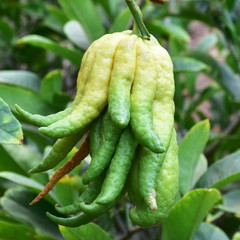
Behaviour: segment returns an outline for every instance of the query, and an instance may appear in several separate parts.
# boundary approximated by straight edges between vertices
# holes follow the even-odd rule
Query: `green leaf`
[[[0,171],[0,177],[13,182],[22,186],[27,187],[34,190],[38,190],[35,192],[40,192],[44,187],[44,185],[40,184],[34,180],[31,179],[13,172],[7,172],[2,171],[1,173]],[[49,199],[53,202],[52,203],[56,202],[56,197],[53,192],[50,192],[49,195],[51,198]],[[54,198],[54,202],[53,200]]]
[[[20,188],[12,188],[7,190],[4,195],[0,200],[1,205],[6,212],[11,216],[12,216],[19,221],[25,224],[26,223],[40,230],[44,234],[51,236],[55,239],[61,240],[63,239],[60,234],[56,224],[55,224],[47,218],[45,213],[48,211],[51,212],[56,213],[53,206],[48,203],[47,201],[43,200],[33,206],[29,206],[29,202],[37,196],[28,190]]]
[[[70,1],[66,0],[59,0],[59,2],[63,9],[65,13],[69,18],[69,19],[76,20],[80,22],[88,37],[91,42],[92,42],[102,36],[105,32],[102,22],[102,21],[98,13],[96,8],[91,0],[83,0],[85,1],[73,0]]]
[[[68,21],[64,26],[64,32],[68,38],[70,40],[79,47],[83,49],[87,49],[90,44],[90,42],[83,28],[79,22],[75,20],[70,20],[72,21]]]
[[[83,54],[78,51],[62,46],[59,44],[45,37],[38,35],[27,35],[20,39],[19,39],[17,43],[20,44],[28,44],[45,49],[45,50],[49,50],[53,52],[57,55],[64,58],[69,60],[76,65],[79,66]]]
[[[208,187],[220,188],[232,182],[236,181],[240,179],[240,163],[239,165],[240,157],[240,152],[237,152],[227,156],[211,165],[202,177],[201,177],[196,186],[199,187],[210,188]]]
[[[37,193],[41,192],[43,190],[44,186],[48,181],[44,181],[46,180],[46,175],[45,173],[35,174],[31,177],[35,179],[28,178],[19,174],[11,172],[6,171],[2,171],[1,173],[0,171],[0,177],[13,182],[15,183],[33,190]],[[44,198],[53,204],[57,203],[61,205],[66,205],[70,204],[75,200],[76,200],[77,195],[77,191],[74,190],[68,186],[62,184],[58,184],[54,187],[54,191],[50,191],[46,197]]]
[[[3,171],[9,171],[17,173],[24,175],[28,175],[26,173],[14,160],[3,147],[3,146],[0,145],[0,163],[1,161],[0,168],[0,172]]]
[[[23,134],[21,126],[19,122],[12,114],[8,106],[3,100],[4,99],[0,98],[0,143],[9,144],[20,144],[23,139]]]
[[[12,223],[7,222],[3,221],[0,221],[0,233],[1,239],[8,240],[13,240],[11,239],[20,240],[32,240],[36,239],[41,240],[54,240],[54,239],[50,237],[37,234],[33,228],[27,225]]]
[[[34,113],[45,115],[46,115],[50,114],[54,112],[46,102],[44,102],[39,93],[36,92],[19,86],[17,87],[13,85],[3,83],[1,84],[0,85],[0,95],[3,99],[9,106],[11,110],[16,112],[15,108],[15,104],[19,105],[27,111]]]
[[[231,12],[231,17],[233,21],[234,22],[238,20],[239,20],[240,5],[240,0],[234,0],[236,1],[232,1],[234,2],[234,6]]]
[[[190,41],[190,37],[187,31],[181,27],[175,24],[169,23],[167,23],[167,24],[161,21],[157,20],[153,20],[150,22],[145,22],[146,27],[152,31],[153,31],[159,35],[160,34],[164,34],[181,41],[188,42]]]
[[[240,79],[239,75],[236,75],[231,68],[227,65],[222,63],[217,63],[216,66],[219,72],[218,75],[219,76],[215,78],[224,89],[232,95],[235,99],[235,100],[240,101],[240,93],[239,95],[240,87]]]
[[[182,41],[179,40],[173,37],[170,37],[168,41],[168,47],[171,57],[175,57],[175,56],[177,57],[181,56],[182,52],[185,51],[186,47],[186,45],[183,45]]]
[[[43,99],[48,102],[53,103],[54,97],[54,96],[56,93],[60,93],[62,89],[62,80],[61,71],[59,70],[54,70],[46,75],[43,79],[42,81],[40,93]]]
[[[70,187],[75,190],[76,190],[80,193],[82,193],[85,189],[86,191],[87,186],[82,183],[82,176],[76,175],[75,176],[74,171],[76,171],[76,167],[73,172],[74,176],[72,175],[66,175],[58,182],[62,185],[65,185]]]
[[[193,180],[192,178],[191,188],[193,188],[196,183],[202,175],[206,172],[208,165],[208,163],[206,157],[205,158],[204,154],[201,154],[196,166],[195,170],[193,174]]]
[[[204,63],[198,60],[192,58],[182,57],[173,57],[172,59],[174,67],[174,72],[178,73],[179,72],[197,72],[208,69],[210,68]]]
[[[63,31],[63,27],[68,20],[68,19],[62,11],[62,10],[57,7],[53,5],[49,5],[46,7],[48,14],[48,15],[44,17],[43,21],[43,25],[48,27],[60,33],[64,32]]]
[[[22,145],[2,145],[3,150],[4,150],[12,160],[13,161],[24,170],[25,174],[24,175],[32,168],[39,164],[42,160],[42,156],[34,149],[24,144],[20,144]],[[35,180],[44,184],[48,181],[48,177],[47,173],[38,173],[40,174],[35,174],[31,175],[31,178],[35,179]],[[9,170],[2,169],[2,171],[7,171]]]
[[[54,193],[56,197],[57,198],[60,205],[65,206],[71,204],[75,201],[76,201],[79,195],[79,192],[71,187],[61,183],[57,183],[54,187]]]
[[[25,88],[28,88],[35,91],[39,91],[40,87],[41,80],[35,73],[27,71],[21,70],[3,70],[1,71],[0,72],[0,83],[7,83],[9,84],[21,86]]]
[[[209,49],[217,44],[217,39],[218,41],[216,34],[214,33],[210,34],[209,34],[200,41],[197,47],[197,50],[202,51],[206,51],[211,50]]]
[[[93,240],[91,239],[100,240],[110,240],[112,239],[105,231],[95,224],[93,223],[88,223],[90,224],[83,225],[79,227],[75,228],[71,228],[62,226],[59,226],[59,228],[62,234],[66,240]]]
[[[118,14],[119,13],[121,12],[123,4],[122,0],[114,0],[116,1],[108,0],[97,0],[93,1],[96,2],[96,3],[101,5],[107,14],[111,16],[110,17],[114,19]]]
[[[37,149],[39,152],[43,153],[46,146],[52,145],[52,141],[50,139],[39,132],[37,127],[34,126],[29,124],[24,124],[23,122],[22,127],[24,133],[25,139],[26,137],[27,145],[29,146],[33,149]],[[36,158],[35,156],[34,159]]]
[[[14,31],[8,22],[7,22],[2,19],[0,19],[0,36],[1,40],[4,40],[8,45],[12,43],[13,39],[15,34]]]
[[[204,120],[204,121],[198,123],[192,127],[188,133],[184,138],[180,144],[179,147],[179,153],[180,175],[180,191],[183,195],[184,194],[189,191],[190,188],[194,177],[194,173],[197,165],[197,163],[204,149],[209,137],[210,127],[209,121],[208,120]]]
[[[238,190],[233,190],[223,195],[223,204],[219,205],[218,208],[224,211],[229,212],[235,214],[240,214],[240,201],[239,203],[240,195],[240,190],[236,189]]]
[[[218,227],[212,224],[205,222],[203,222],[200,226],[193,238],[193,240],[225,240],[229,240],[228,236]]]
[[[206,75],[207,74],[218,82],[222,88],[226,90],[236,101],[240,101],[240,93],[239,95],[240,89],[240,79],[239,75],[236,75],[231,68],[227,65],[219,62],[205,53],[200,51],[193,51],[188,54],[189,57],[193,57],[203,62],[210,67],[211,67],[211,71],[206,72]]]
[[[170,213],[169,217],[166,220],[163,225],[163,240],[176,240],[174,239],[182,240],[191,239],[198,228],[200,224],[209,211],[211,210],[213,206],[221,200],[221,195],[219,191],[215,189],[197,189],[186,194],[182,199],[177,202]]]
[[[15,145],[2,145],[3,149],[7,152],[18,165],[26,172],[41,162],[42,158],[42,156],[36,150],[31,148],[24,144],[20,144],[22,145],[13,146]]]
[[[125,30],[129,27],[132,16],[131,13],[127,7],[126,9],[125,9],[119,13],[119,14],[115,19],[109,31],[109,33],[120,32]]]
[[[18,221],[11,217],[1,208],[0,211],[0,221],[2,221],[10,223],[20,223]]]
[[[200,11],[194,6],[195,4],[193,3],[204,3],[208,4],[208,1],[183,1],[181,5],[181,10],[178,15],[179,17],[183,17],[184,15],[184,18],[191,19],[199,20],[205,23],[210,26],[214,26],[213,21],[211,14],[206,14],[206,12],[204,11]],[[176,17],[176,14],[173,15]],[[185,5],[182,4],[185,3]]]

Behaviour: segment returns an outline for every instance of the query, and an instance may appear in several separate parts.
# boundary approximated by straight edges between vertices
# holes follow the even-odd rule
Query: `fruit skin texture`
[[[91,71],[91,67],[95,58],[96,54],[96,51],[99,47],[101,43],[108,35],[104,35],[102,38],[92,44],[91,45],[86,52],[82,58],[81,67],[78,74],[77,81],[77,91],[76,96],[73,102],[70,107],[64,110],[57,113],[46,116],[42,116],[38,114],[33,114],[29,113],[21,108],[20,106],[16,105],[15,104],[16,109],[19,113],[21,115],[29,122],[37,126],[44,127],[42,126],[47,126],[59,120],[64,118],[72,112],[75,107],[80,101],[83,95],[85,86],[87,82],[89,75]]]
[[[95,62],[92,67],[92,70],[87,83],[84,90],[84,94],[80,102],[68,116],[63,119],[56,122],[46,127],[42,127],[38,130],[42,133],[50,137],[55,138],[59,138],[63,137],[68,136],[76,132],[80,131],[89,124],[96,118],[97,118],[106,106],[107,105],[108,91],[108,87],[110,82],[111,72],[115,54],[120,40],[125,37],[125,33],[114,33],[106,38],[103,44],[98,48],[96,57]]]
[[[146,47],[145,41],[138,37],[137,44],[136,69],[135,76],[132,88],[131,97],[131,119],[130,123],[134,134],[139,142],[143,145],[148,148],[152,151],[158,153],[164,152],[165,150],[162,146],[161,140],[160,139],[154,128],[153,123],[152,111],[154,99],[155,98],[157,83],[157,71],[155,62],[153,58],[152,54],[147,46]]]
[[[119,196],[123,189],[131,166],[134,158],[136,148],[138,144],[132,133],[131,129],[128,126],[123,132],[120,138],[115,154],[112,159],[109,167],[100,193],[95,201],[96,203],[101,204],[107,204],[113,202]]]
[[[130,120],[130,108],[131,110],[130,101],[130,97],[132,84],[134,79],[136,63],[136,45],[137,35],[130,35],[132,36],[127,36],[123,39],[120,42],[115,56],[109,88],[108,103],[109,103],[108,110],[110,114],[112,119],[116,124],[120,128],[126,128]]]
[[[151,35],[151,41],[145,41],[145,43],[148,47],[152,54],[156,65],[157,71],[157,82],[156,93],[155,98],[153,104],[153,123],[154,127],[162,142],[164,148],[168,149],[172,133],[172,129],[174,128],[174,113],[175,109],[173,100],[175,88],[173,74],[173,67],[172,62],[169,55],[165,49],[160,46],[155,38]],[[153,152],[146,148],[140,148],[139,161],[139,182],[140,188],[139,190],[141,195],[150,209],[155,210],[157,209],[156,196],[155,198],[156,193],[157,175],[165,158],[166,152],[161,154],[157,154]]]
[[[92,181],[104,171],[108,166],[113,156],[117,146],[121,133],[122,130],[116,127],[116,125],[112,120],[108,112],[106,111],[103,117],[102,130],[102,139],[103,139],[101,143],[94,153],[89,167],[84,175],[82,180],[84,184],[87,184]]]
[[[75,202],[69,205],[60,207],[61,206],[56,205],[55,207],[58,212],[65,215],[75,214],[80,212],[81,210],[82,212],[81,208],[80,203],[83,202],[87,204],[91,204],[95,199],[97,197],[101,190],[102,184],[104,180],[105,176],[105,172],[93,180],[87,187],[85,190],[78,198]]]
[[[82,211],[75,215],[67,218],[58,217],[51,214],[47,212],[47,216],[54,222],[61,225],[69,227],[78,227],[78,226],[86,224],[95,219],[101,215],[106,212],[114,206],[124,194],[126,192],[123,192],[116,200],[110,203],[105,205],[101,205],[94,203],[85,206],[89,206],[88,213]],[[81,206],[82,203],[78,204]]]
[[[102,143],[102,130],[101,132],[102,126],[102,122],[103,116],[104,114],[102,113],[93,123],[90,130],[90,155],[92,159],[93,157],[101,143]]]
[[[140,195],[138,190],[140,186],[138,177],[139,170],[138,161],[135,161],[135,165],[133,166],[129,181],[130,186],[129,189],[129,193],[130,197],[135,205],[130,211],[130,217],[132,221],[136,224],[140,226],[152,226],[158,224],[165,219],[168,215],[175,201],[178,192],[179,184],[179,179],[178,152],[178,147],[177,143],[175,130],[174,129],[172,136],[170,144],[160,171],[157,176],[158,180],[156,190],[156,200],[158,208],[154,211],[149,209],[144,200]]]

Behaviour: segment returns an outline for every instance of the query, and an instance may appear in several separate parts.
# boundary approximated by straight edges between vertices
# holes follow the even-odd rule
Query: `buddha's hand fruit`
[[[108,34],[95,41],[86,52],[83,58],[77,81],[77,91],[76,96],[71,106],[65,110],[48,116],[32,115],[16,105],[17,111],[30,122],[40,127],[40,132],[52,138],[59,138],[49,153],[40,164],[30,171],[32,173],[44,171],[54,167],[64,159],[85,133],[89,131],[90,141],[90,155],[92,159],[90,164],[82,178],[83,183],[87,185],[85,190],[74,203],[67,206],[57,206],[56,210],[71,217],[61,218],[48,214],[51,219],[59,224],[69,226],[77,226],[91,221],[114,206],[118,200],[127,193],[134,206],[130,211],[130,217],[133,222],[141,226],[150,226],[159,223],[166,218],[173,204],[178,191],[178,166],[176,133],[174,129],[174,104],[173,99],[174,91],[173,68],[171,60],[166,50],[160,46],[157,40],[152,36],[148,39],[143,39],[129,30],[119,33]]]

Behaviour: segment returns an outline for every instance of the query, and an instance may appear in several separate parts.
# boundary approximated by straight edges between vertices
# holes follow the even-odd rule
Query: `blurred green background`
[[[141,228],[133,225],[128,218],[129,203],[123,199],[113,210],[96,220],[96,224],[91,223],[79,228],[72,229],[61,227],[60,229],[45,216],[46,211],[54,212],[55,202],[65,205],[71,203],[79,194],[79,189],[73,188],[70,178],[60,182],[46,198],[36,205],[29,208],[28,204],[47,182],[52,172],[30,175],[26,172],[39,162],[47,148],[53,144],[52,140],[41,135],[35,127],[27,123],[17,115],[14,106],[15,102],[29,112],[46,115],[66,108],[75,96],[77,75],[83,54],[92,42],[105,34],[132,28],[133,20],[124,0],[7,0],[0,0],[0,97],[9,107],[14,115],[21,123],[24,136],[24,145],[9,145],[1,141],[0,150],[0,240],[57,239],[93,239],[97,236],[102,239],[162,239],[166,240],[177,239],[211,240],[240,239],[240,205],[239,201],[240,157],[239,151],[240,129],[240,0],[171,0],[163,5],[148,1],[136,1],[141,9],[146,27],[168,51],[173,60],[175,80],[175,101],[176,109],[175,118],[180,146],[180,167],[188,165],[190,180],[186,183],[187,176],[181,175],[180,180],[185,187],[180,192],[182,197],[180,204],[183,216],[179,216],[174,211],[165,224],[150,228]],[[197,188],[209,189],[215,187],[221,192],[222,198],[221,203],[205,192],[198,192]],[[188,218],[189,207],[187,201],[197,210],[193,219]],[[201,201],[194,202],[190,191],[196,193]],[[78,178],[80,167],[70,175]],[[169,234],[175,228],[182,229],[183,233],[177,231]],[[205,119],[210,119],[210,129],[207,123]],[[2,131],[0,121],[0,141]],[[187,134],[191,141],[183,137]],[[5,114],[1,107],[0,114]],[[197,216],[199,210],[201,217]],[[186,226],[181,225],[184,221]]]

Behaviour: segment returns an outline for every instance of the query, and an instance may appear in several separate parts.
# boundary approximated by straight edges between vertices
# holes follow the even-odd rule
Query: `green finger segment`
[[[93,220],[101,214],[90,215],[83,212],[80,213],[74,216],[67,218],[58,217],[47,212],[46,214],[48,218],[57,224],[62,225],[68,227],[78,227],[78,226],[86,224]]]
[[[76,107],[80,101],[84,94],[85,88],[90,76],[92,69],[93,64],[94,64],[98,48],[99,48],[109,36],[109,34],[107,34],[105,35],[97,41],[94,41],[87,50],[85,54],[84,55],[80,68],[77,79],[77,84],[76,89],[77,87],[76,98],[76,102],[74,101]]]
[[[108,112],[106,112],[103,118],[102,137],[102,141],[100,145],[94,154],[89,167],[83,177],[83,183],[86,184],[90,182],[96,178],[98,176],[106,169],[110,162],[114,154],[119,138],[121,133],[121,129],[117,128],[115,123],[112,120]]]
[[[153,37],[152,40],[147,42],[146,43],[150,50],[152,54],[157,67],[157,83],[156,94],[153,106],[153,121],[154,127],[160,138],[164,147],[168,149],[174,125],[174,111],[175,109],[173,100],[174,90],[174,85],[172,63],[170,58],[166,50],[161,47]],[[160,172],[161,165],[165,157],[166,152],[162,154],[156,154],[152,152],[148,149],[142,148],[141,152],[139,159],[139,175],[140,193],[146,204],[148,204],[149,208],[153,210],[157,208],[156,201],[156,191],[157,177],[159,170]]]
[[[141,196],[145,199],[146,204],[148,204],[150,209],[155,209],[157,208],[154,196],[156,192],[157,176],[165,157],[166,152],[161,154],[157,154],[145,148],[141,148],[141,153],[139,159],[139,165],[140,169],[139,173],[140,191]],[[168,149],[170,142],[171,137],[174,124],[174,106],[173,101],[165,103],[163,102],[159,102],[155,101],[153,108],[154,115],[153,116],[154,125],[159,135],[162,140],[163,146]],[[162,110],[167,112],[161,113]]]
[[[25,119],[32,124],[38,126],[47,126],[63,118],[69,114],[72,111],[73,107],[73,106],[70,107],[64,110],[57,113],[46,116],[44,116],[37,114],[32,114],[23,109],[18,105],[16,103],[15,107],[18,113]]]
[[[101,114],[93,123],[90,132],[90,154],[92,158],[94,154],[95,154],[102,141],[102,136],[101,132],[102,124],[103,115],[105,114]]]
[[[95,213],[100,211],[102,215],[104,212],[111,208],[124,196],[125,192],[125,188],[122,188],[124,189],[120,192],[119,196],[112,201],[107,203],[108,204],[99,204],[94,201],[90,204],[85,204],[87,203],[81,202],[80,204],[82,211],[86,213],[87,214],[95,214]],[[105,211],[104,210],[105,208]]]
[[[95,202],[99,204],[107,204],[115,200],[121,193],[125,184],[128,174],[134,158],[135,152],[137,146],[137,142],[132,133],[130,128],[127,128],[122,134],[119,141],[115,154],[112,160],[110,165],[100,193]]]
[[[139,160],[138,158],[139,164],[139,192],[141,196],[145,201],[145,202],[151,210],[155,210],[157,209],[156,196],[156,187],[157,181],[156,183],[158,173],[162,165],[164,159],[165,153],[161,154],[157,154],[150,151],[149,149],[142,147],[140,151]]]
[[[88,77],[91,71],[91,66],[94,60],[95,56],[95,52],[101,42],[101,41],[92,44],[84,55],[79,73],[78,72],[77,85],[77,91],[76,96],[73,102],[70,107],[64,110],[57,113],[46,116],[44,116],[37,114],[32,114],[26,111],[16,104],[15,107],[19,114],[31,123],[37,126],[47,126],[59,120],[64,118],[70,114],[75,107],[80,101],[83,95],[84,89],[88,79]]]
[[[47,216],[54,222],[61,225],[71,227],[76,227],[87,223],[95,219],[101,215],[106,212],[113,207],[125,193],[125,191],[123,191],[121,195],[114,201],[110,203],[105,205],[101,205],[97,204],[94,202],[88,205],[86,204],[80,203],[81,207],[85,205],[86,206],[90,206],[85,208],[89,209],[86,211],[89,213],[81,212],[74,216],[67,218],[63,218],[55,216],[49,213],[47,213]]]
[[[46,171],[50,169],[55,167],[58,163],[62,161],[77,143],[82,137],[84,133],[85,132],[81,132],[74,135],[60,139],[59,138],[53,146],[51,150],[48,154],[43,160],[40,164],[30,170],[29,169],[29,173],[36,173]]]
[[[50,137],[59,138],[67,136],[79,131],[92,122],[96,118],[97,118],[102,111],[107,105],[108,90],[115,53],[120,40],[126,35],[122,33],[116,33],[108,37],[107,37],[103,44],[98,48],[94,63],[92,67],[92,70],[85,88],[84,90],[84,94],[80,102],[69,115],[65,118],[54,123],[47,127],[43,127],[39,129],[42,133]]]
[[[67,218],[63,218],[55,216],[49,213],[47,213],[47,216],[54,222],[61,225],[69,227],[76,227],[81,225],[86,224],[91,221],[98,217],[113,207],[115,203],[111,203],[113,204],[105,205],[97,205],[91,213],[89,213],[81,212],[74,216]]]
[[[178,192],[179,186],[179,177],[178,154],[177,155],[178,148],[175,131],[174,129],[172,136],[170,144],[161,168],[158,174],[158,183],[156,189],[156,199],[157,209],[153,211],[148,206],[140,195],[138,190],[134,189],[136,186],[131,185],[129,191],[132,192],[130,195],[131,197],[133,194],[138,195],[134,197],[134,202],[136,206],[130,210],[130,217],[135,224],[142,226],[150,226],[158,224],[165,219],[168,215],[175,201]],[[135,172],[133,182],[138,182],[138,173]],[[140,170],[137,168],[135,169],[133,171]]]
[[[94,214],[92,213],[97,212],[103,207],[105,206],[98,204],[94,201],[95,202],[93,202],[90,204],[89,204],[82,202],[80,204],[82,211],[86,213],[87,214]]]
[[[142,39],[138,39],[137,46],[137,55],[136,70],[135,77],[132,89],[131,98],[131,121],[130,121],[132,129],[138,141],[144,146],[148,148],[152,151],[158,153],[164,152],[165,150],[159,137],[153,126],[153,118],[152,113],[153,109],[153,104],[155,97],[157,84],[156,77],[157,79],[156,66],[153,57],[148,47],[144,43]]]
[[[109,89],[109,94],[108,99],[109,105],[108,110],[113,120],[119,127],[124,128],[127,126],[130,120],[130,94],[131,88],[133,81],[135,72],[136,54],[136,43],[137,35],[130,35],[121,40],[118,47],[115,57],[114,62],[110,84]]]
[[[86,189],[73,204],[68,205],[63,207],[55,206],[56,209],[59,213],[67,215],[74,214],[78,213],[78,212],[82,211],[80,204],[82,202],[86,202],[84,203],[89,204],[93,202],[100,192],[105,175],[106,174],[102,174],[89,184]]]

